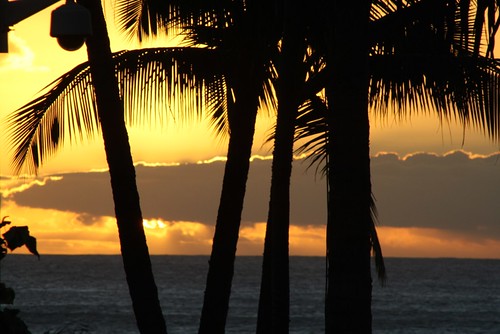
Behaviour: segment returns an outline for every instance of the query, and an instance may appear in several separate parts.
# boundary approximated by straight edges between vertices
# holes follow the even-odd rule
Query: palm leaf
[[[392,56],[372,57],[370,61],[372,72],[370,92],[370,99],[373,109],[383,115],[387,115],[387,110],[392,109],[398,112],[401,118],[405,118],[410,112],[435,110],[442,119],[449,119],[456,118],[465,126],[470,125],[477,129],[482,129],[492,140],[498,140],[500,124],[498,117],[500,107],[497,102],[499,97],[498,86],[500,75],[500,61],[482,57],[457,57],[415,56],[407,55],[405,56]]]
[[[468,1],[424,1],[407,2],[397,12],[395,5],[372,11],[376,13],[382,13],[372,25],[373,30],[370,64],[372,72],[370,90],[370,100],[374,109],[385,116],[389,107],[398,112],[401,118],[406,118],[410,112],[420,110],[435,110],[441,119],[457,119],[465,126],[472,126],[482,130],[493,140],[499,140],[498,106],[495,102],[498,97],[495,87],[498,82],[499,69],[497,60],[489,58],[487,48],[492,42],[492,33],[496,31],[496,24],[491,18],[486,21],[482,18],[485,10],[492,12],[496,8],[492,2],[475,4]],[[488,25],[489,35],[484,35],[482,30],[477,27]]]
[[[276,105],[272,80],[276,75],[271,60],[277,52],[276,44],[279,38],[274,27],[277,21],[273,19],[274,11],[269,11],[268,3],[264,1],[251,2],[228,0],[194,0],[190,1],[172,0],[161,1],[155,0],[144,0],[134,1],[133,8],[130,0],[117,0],[116,4],[118,25],[120,29],[131,38],[135,36],[140,40],[146,35],[154,35],[161,30],[170,33],[182,34],[184,38],[183,44],[189,46],[206,46],[212,49],[217,49],[226,66],[222,73],[237,78],[242,56],[246,57],[257,64],[259,59],[268,64],[264,67],[265,73],[262,81],[263,85],[259,92],[261,109],[268,110],[276,110]],[[212,105],[219,104],[212,115],[211,122],[212,129],[222,138],[229,133],[228,116],[222,112],[231,108],[230,100],[220,99],[216,101],[217,94],[209,94],[215,98],[208,102]],[[225,80],[226,91],[231,92],[234,88]],[[260,69],[255,72],[261,74]],[[250,45],[255,42],[259,45]],[[241,52],[248,53],[243,56]]]
[[[99,128],[99,124],[95,110],[95,98],[91,84],[88,62],[76,67],[45,87],[45,93],[27,104],[8,117],[9,127],[9,137],[11,144],[11,148],[15,148],[13,163],[14,170],[19,173],[24,165],[29,173],[34,173],[43,162],[46,157],[53,154],[68,135],[71,142],[76,135],[82,139],[84,133],[91,138]]]
[[[491,58],[493,54],[494,37],[499,25],[497,15],[498,4],[494,1],[485,0],[480,2],[445,0],[441,1],[429,0],[415,1],[393,0],[373,0],[372,4],[370,33],[371,45],[369,62],[370,76],[369,94],[371,107],[383,115],[387,115],[389,110],[397,111],[401,117],[406,117],[412,111],[436,111],[441,119],[454,117],[466,126],[471,125],[484,131],[491,138],[497,141],[500,139],[499,91],[500,65],[499,61]],[[325,163],[328,167],[326,151],[328,144],[326,118],[323,104],[319,103],[298,118],[297,139],[308,139],[298,150],[309,153],[313,164]],[[376,207],[372,196],[371,207],[371,227],[370,234],[377,272],[381,283],[385,280],[385,267],[379,242],[375,227],[377,219]],[[488,15],[486,21],[483,17],[485,10]],[[330,76],[326,68],[321,71]]]
[[[498,141],[500,137],[499,95],[500,65],[499,60],[488,58],[486,54],[488,47],[482,46],[483,54],[478,54],[478,41],[482,41],[482,45],[491,44],[491,36],[498,26],[498,20],[494,22],[491,18],[491,13],[495,8],[490,0],[487,5],[478,9],[475,2],[443,0],[439,1],[429,0],[402,1],[398,0],[374,0],[372,4],[371,20],[372,44],[369,61],[370,77],[369,95],[371,108],[380,115],[387,116],[389,111],[396,112],[401,119],[409,117],[411,113],[435,111],[441,119],[456,119],[465,126],[470,126],[482,130],[492,139]],[[325,152],[320,145],[326,145],[326,138],[319,133],[327,129],[319,117],[324,117],[320,111],[298,119],[301,123],[298,133],[298,139],[310,138],[299,150],[314,156]],[[488,30],[490,34],[485,38],[475,21],[486,7],[489,11]],[[315,157],[314,162],[320,162],[324,159]],[[315,78],[324,79],[320,74]],[[320,71],[328,75],[328,70]]]
[[[382,286],[384,285],[387,279],[387,274],[381,245],[379,240],[377,231],[376,226],[378,223],[378,214],[373,193],[372,194],[370,204],[370,234],[371,246],[374,259],[375,263],[375,267],[377,274],[378,279]]]
[[[431,43],[434,38],[429,38],[431,34],[438,36],[440,41],[445,41],[448,45],[457,47],[475,55],[483,54],[492,57],[486,52],[494,42],[493,36],[498,26],[498,21],[494,21],[492,14],[498,9],[494,0],[482,0],[478,1],[462,0],[415,0],[411,1],[389,0],[374,0],[372,4],[371,17],[371,36],[379,47],[391,52],[393,48],[410,47],[419,47],[419,43]],[[489,13],[485,19],[485,12]],[[432,48],[432,44],[427,46]]]
[[[118,52],[113,55],[122,98],[125,107],[127,123],[132,125],[155,122],[161,125],[170,117],[182,119],[199,115],[205,106],[212,114],[219,114],[227,107],[225,96],[225,83],[219,55],[213,50],[198,48],[154,48]],[[90,73],[89,62],[79,65],[47,86],[42,95],[19,109],[8,118],[11,147],[14,151],[13,168],[18,174],[24,167],[28,173],[35,173],[43,162],[60,148],[68,135],[70,142],[77,138],[81,140],[88,136],[92,137],[100,130]]]
[[[212,1],[208,0],[192,0],[188,1],[176,0],[142,0],[138,1],[122,0],[115,1],[115,11],[117,18],[118,27],[122,31],[130,38],[136,37],[140,40],[147,36],[153,36],[157,35],[159,31],[176,35],[180,33],[187,33],[192,27],[202,27],[223,28],[228,26],[228,21],[232,21],[232,14],[244,10],[245,3],[241,1],[223,0]]]
[[[299,113],[296,121],[295,142],[302,142],[295,152],[298,154],[306,154],[311,166],[314,165],[320,166],[325,164],[327,146],[326,117],[328,110],[325,100],[319,96],[313,96],[299,109]]]

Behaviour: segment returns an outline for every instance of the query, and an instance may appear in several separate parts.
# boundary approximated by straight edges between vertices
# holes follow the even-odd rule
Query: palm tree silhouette
[[[102,131],[110,176],[124,267],[138,327],[141,333],[166,333],[166,325],[161,311],[142,222],[142,216],[135,179],[135,173],[125,126],[124,106],[141,110],[142,105],[150,106],[148,102],[139,103],[154,90],[156,95],[169,101],[174,95],[195,109],[201,109],[203,88],[219,98],[223,88],[223,81],[221,76],[204,68],[195,74],[201,78],[205,76],[207,80],[194,80],[196,66],[183,66],[183,61],[196,64],[200,59],[209,64],[211,59],[218,63],[218,57],[202,49],[152,49],[140,50],[111,54],[104,18],[99,1],[81,1],[92,12],[94,35],[87,40],[89,61],[76,67],[49,85],[46,93],[23,107],[10,116],[11,130],[11,141],[16,148],[14,158],[14,167],[17,172],[26,169],[30,172],[36,172],[42,163],[62,146],[68,132],[70,139]],[[225,107],[217,99],[209,110]],[[127,121],[134,122],[138,113],[129,112]],[[121,99],[125,96],[139,96],[136,100],[132,98]],[[175,87],[169,86],[170,80],[175,80]],[[155,117],[147,113],[146,120]]]
[[[225,61],[238,71],[229,70],[227,80],[236,98],[234,109],[228,108],[230,138],[228,155],[220,204],[200,325],[200,333],[223,333],[227,314],[235,255],[251,150],[258,95],[262,95],[262,86],[271,76],[254,71],[258,68],[267,68],[285,28],[291,30],[291,37],[281,41],[281,48],[287,56],[278,58],[275,69],[278,73],[277,81],[278,119],[276,130],[268,224],[266,235],[258,326],[258,332],[267,331],[288,332],[289,315],[288,252],[289,200],[289,189],[293,152],[294,119],[301,97],[300,85],[304,82],[306,66],[302,62],[306,52],[304,37],[301,43],[296,37],[297,31],[293,28],[297,22],[281,23],[284,17],[291,19],[297,17],[297,9],[291,14],[284,10],[289,4],[279,1],[274,4],[275,13],[269,13],[267,21],[256,9],[263,4],[243,4],[219,2],[190,3],[195,9],[188,5],[176,4],[169,8],[170,12],[183,13],[183,18],[172,17],[166,14],[165,9],[156,11],[158,4],[150,0],[146,8],[152,8],[147,14],[126,12],[122,22],[128,31],[141,37],[151,26],[162,25],[154,19],[167,17],[171,22],[188,22],[189,36],[195,43],[205,44],[231,56]],[[268,3],[263,11],[269,12],[271,7]],[[212,21],[203,21],[200,17],[210,17]],[[274,25],[267,27],[268,22],[275,21]],[[251,99],[241,99],[251,93]],[[136,25],[142,21],[142,30]],[[247,73],[241,69],[253,69]],[[225,23],[227,17],[232,19]]]
[[[218,68],[218,73],[224,73],[227,85],[234,91],[236,101],[227,100],[227,113],[223,114],[224,108],[216,108],[215,116],[227,115],[227,119],[218,120],[215,124],[217,128],[222,130],[227,124],[231,133],[225,175],[218,217],[218,225],[214,239],[214,249],[211,257],[206,294],[200,327],[200,332],[223,331],[228,308],[235,253],[249,163],[258,98],[271,95],[269,85],[274,73],[268,72],[270,57],[273,53],[274,48],[259,62],[254,53],[264,50],[277,43],[279,34],[272,35],[274,44],[260,38],[266,34],[255,33],[255,23],[262,21],[256,13],[260,13],[255,7],[252,11],[247,8],[237,15],[239,24],[215,24],[211,31],[204,26],[190,26],[193,44],[211,40],[205,43],[222,51],[217,54],[229,67],[212,66],[204,59],[206,67]],[[288,237],[289,207],[280,203],[288,201],[289,181],[291,169],[294,110],[299,102],[291,100],[289,96],[298,96],[297,87],[285,87],[294,81],[282,80],[281,107],[280,119],[288,119],[288,125],[276,127],[289,130],[281,131],[277,130],[275,155],[285,158],[273,164],[273,181],[269,215],[270,227],[267,232],[274,237],[266,238],[265,264],[263,271],[263,287],[259,321],[259,328],[273,328],[274,324],[288,327],[288,282],[279,282],[278,276],[288,277]],[[86,64],[82,64],[60,79],[48,93],[21,109],[25,113],[38,108],[48,108],[61,93],[79,91],[86,85],[85,68]],[[157,58],[165,55],[165,50],[156,49],[145,52],[121,52],[114,55],[120,78],[120,87],[130,87],[128,74],[141,56],[143,61],[164,64]],[[29,155],[29,148],[38,145],[26,140],[16,154],[18,162],[32,156],[35,163],[44,156]],[[181,19],[173,17],[174,27],[185,19],[189,24],[198,19],[189,19],[190,15],[196,17],[200,13],[190,14],[189,7],[186,12],[182,11]],[[230,26],[228,36],[221,40],[213,38],[220,35],[220,27]],[[154,65],[153,70],[149,69],[153,74],[145,84],[151,84],[161,76]],[[149,21],[124,19],[126,23],[141,22],[150,28],[155,26]],[[222,12],[237,13],[243,8],[230,6]],[[254,69],[264,67],[263,78],[256,78]],[[149,13],[148,19],[154,18],[158,19],[166,14]],[[239,65],[241,61],[256,64],[243,69]],[[58,121],[57,116],[53,122],[46,121],[53,131]],[[279,251],[269,252],[271,243],[279,247]],[[281,268],[266,265],[272,258],[272,263],[281,264]],[[259,41],[257,46],[247,45],[250,40]],[[271,283],[272,289],[265,290],[266,283]],[[280,233],[272,232],[275,226],[279,227]],[[83,119],[92,119],[91,115],[84,115]],[[127,3],[123,13],[129,13]],[[31,124],[31,129],[37,129],[38,125]],[[93,128],[86,123],[84,130]],[[293,70],[295,66],[282,66]],[[121,93],[126,97],[134,94]],[[153,5],[146,8],[159,9]],[[279,32],[282,27],[278,27],[275,31]],[[279,21],[269,19],[265,22]],[[250,37],[241,39],[241,35]],[[289,171],[283,173],[283,167]],[[179,48],[179,53],[186,51]],[[50,149],[42,151],[50,153]],[[300,59],[294,61],[300,64]],[[77,121],[71,124],[81,124]],[[254,82],[253,86],[248,84]]]
[[[232,92],[234,99],[228,99],[227,114],[219,114],[220,118],[214,121],[220,131],[226,129],[229,133],[229,143],[211,256],[199,329],[199,333],[223,333],[227,317],[239,230],[251,155],[257,112],[260,102],[269,101],[271,81],[274,75],[271,60],[277,50],[279,35],[273,28],[276,23],[275,14],[272,8],[262,1],[246,3],[233,1],[173,2],[163,5],[155,1],[148,1],[145,11],[128,12],[129,5],[128,1],[118,2],[118,12],[124,14],[121,18],[122,25],[129,33],[140,36],[167,28],[186,28],[187,40],[193,45],[205,45],[218,51],[226,66],[223,70],[228,90]],[[137,9],[144,8],[136,5]]]
[[[435,110],[442,120],[456,116],[465,126],[472,124],[482,129],[495,140],[499,139],[498,95],[499,62],[492,58],[492,44],[497,25],[495,19],[498,7],[494,1],[477,4],[466,1],[405,1],[375,0],[370,3],[334,1],[329,3],[320,26],[330,28],[325,30],[327,45],[318,45],[317,50],[324,50],[326,66],[326,99],[329,110],[327,116],[323,114],[303,116],[309,125],[299,131],[298,139],[313,133],[319,136],[308,142],[306,148],[326,156],[326,171],[328,182],[328,213],[327,236],[328,275],[325,315],[327,333],[371,333],[371,289],[370,250],[380,251],[374,227],[375,214],[371,190],[370,172],[368,105],[380,115],[386,115],[391,106],[403,117],[416,107]],[[351,28],[352,21],[359,23],[356,29]],[[484,21],[485,11],[489,19]],[[318,156],[314,161],[322,161]]]
[[[220,57],[207,49],[189,48],[155,48],[119,52],[112,54],[111,64],[116,86],[120,88],[119,101],[120,108],[111,115],[102,115],[99,103],[97,85],[98,77],[92,71],[92,60],[82,63],[50,84],[43,95],[19,109],[9,117],[10,139],[15,149],[14,160],[14,167],[17,172],[24,170],[34,172],[68,140],[73,141],[77,138],[91,136],[100,131],[105,132],[105,126],[112,127],[107,133],[105,147],[109,164],[118,225],[126,218],[128,223],[134,216],[125,210],[136,210],[135,230],[123,233],[128,225],[119,227],[123,257],[132,256],[133,262],[125,263],[136,277],[127,277],[131,291],[135,283],[141,288],[129,292],[133,294],[143,290],[148,282],[142,281],[147,273],[143,266],[150,266],[149,256],[141,259],[137,243],[142,243],[143,257],[147,250],[147,246],[142,225],[142,217],[136,217],[140,214],[139,199],[135,182],[135,174],[124,122],[134,124],[151,123],[153,118],[163,124],[172,113],[157,111],[166,109],[150,103],[148,97],[153,96],[173,106],[182,105],[182,109],[177,107],[168,110],[189,110],[186,116],[183,112],[172,115],[177,118],[189,116],[200,112],[205,104],[205,109],[217,113],[217,108],[225,108],[224,101],[220,99],[224,94],[225,89],[223,77],[212,70],[220,65]],[[136,317],[147,316],[142,313],[149,308],[146,304],[156,304],[156,299],[145,299],[141,298],[138,302],[143,304]],[[105,86],[109,95],[109,77]],[[124,198],[124,193],[134,191],[129,196]],[[161,330],[161,327],[154,325],[153,330]],[[199,67],[194,64],[209,64]],[[124,123],[119,127],[115,122]],[[207,93],[207,101],[202,97]],[[126,164],[130,164],[130,168],[124,168]],[[105,116],[107,124],[102,120]],[[125,146],[121,140],[126,140]],[[148,321],[149,314],[144,321]]]
[[[289,236],[290,210],[290,184],[292,168],[295,125],[299,106],[303,104],[304,94],[304,83],[306,78],[307,68],[304,58],[307,54],[306,30],[299,14],[303,7],[297,2],[277,1],[277,6],[280,10],[282,37],[280,47],[280,52],[276,58],[276,66],[277,77],[274,81],[278,108],[275,128],[273,133],[274,143],[270,197],[264,249],[262,275],[257,324],[257,333],[287,333],[289,329],[289,306],[290,302],[289,267],[289,250],[288,246]]]
[[[167,332],[154,279],[145,236],[138,192],[135,180],[135,171],[129,145],[127,131],[125,125],[123,107],[121,103],[117,79],[114,73],[114,69],[107,30],[102,7],[99,1],[84,0],[80,2],[90,10],[94,29],[94,36],[90,37],[86,43],[97,110],[102,132],[111,181],[112,190],[124,268],[134,311],[140,333],[156,333],[161,334]]]

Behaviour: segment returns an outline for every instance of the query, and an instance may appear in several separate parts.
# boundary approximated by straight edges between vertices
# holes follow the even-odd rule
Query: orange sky
[[[81,224],[72,212],[17,207],[12,203],[4,201],[4,211],[8,211],[17,226],[29,225],[31,234],[38,238],[38,250],[42,254],[118,254],[120,250],[114,217],[104,217],[96,224],[89,226]],[[462,236],[452,235],[437,229],[413,228],[397,228],[380,226],[378,231],[384,255],[391,257],[447,257],[470,258],[500,258],[500,241],[494,239],[478,242]],[[190,222],[164,222],[160,220],[145,220],[145,229],[151,254],[178,254],[197,255],[210,253],[213,229],[200,223]],[[290,255],[324,256],[325,250],[324,227],[309,226],[309,227],[290,226]],[[242,225],[238,250],[238,255],[262,255],[265,223]],[[16,253],[27,253],[27,249],[17,249]]]
[[[14,32],[9,33],[10,53],[0,55],[0,116],[2,120],[0,142],[2,150],[0,165],[0,175],[11,175],[6,149],[4,116],[33,99],[42,88],[63,73],[86,59],[86,53],[84,49],[71,53],[60,49],[55,40],[48,35],[50,8],[15,26]],[[1,216],[9,215],[16,225],[29,225],[32,232],[38,239],[40,253],[97,253],[114,254],[119,252],[116,227],[112,217],[102,216],[97,225],[88,226],[78,221],[77,215],[69,211],[41,209],[22,207],[7,199],[1,202]],[[399,124],[391,118],[384,120],[372,119],[371,149],[374,155],[380,152],[396,152],[402,157],[410,153],[421,151],[441,154],[460,148],[475,154],[488,154],[498,151],[498,146],[492,143],[477,132],[467,131],[465,145],[462,146],[462,129],[454,124],[441,126],[434,117],[414,117],[411,122]],[[129,129],[134,160],[152,163],[194,162],[224,155],[226,150],[225,143],[216,140],[204,121],[188,128],[178,128],[172,123],[165,129]],[[386,256],[415,256],[432,257],[439,256],[500,258],[500,241],[495,239],[478,242],[463,235],[458,236],[434,228],[399,228],[382,226],[379,231]],[[155,254],[209,254],[213,230],[198,222],[180,222],[150,221],[146,227],[151,252]],[[106,168],[101,139],[65,149],[47,163],[39,172],[43,175],[64,172],[72,172]],[[297,255],[324,255],[324,227],[312,226],[291,226],[290,253]],[[264,226],[263,222],[242,225],[239,254],[261,254]],[[263,140],[268,133],[272,120],[260,117],[253,154],[270,155],[269,145],[263,146]],[[136,48],[137,44],[128,42],[115,31],[111,14],[108,21],[113,51]],[[165,46],[169,41],[165,38],[145,43],[144,46]],[[2,182],[2,190],[11,189],[9,184]],[[111,5],[107,4],[106,8],[110,11]]]

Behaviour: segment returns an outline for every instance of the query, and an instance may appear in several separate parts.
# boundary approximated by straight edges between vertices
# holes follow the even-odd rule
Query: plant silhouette
[[[144,230],[132,158],[124,121],[124,108],[118,88],[118,80],[115,74],[114,67],[104,15],[100,1],[83,1],[79,2],[90,10],[94,34],[86,39],[87,51],[89,60],[85,67],[87,76],[79,76],[74,84],[62,78],[62,90],[54,89],[19,110],[10,117],[10,121],[18,127],[12,133],[11,141],[19,143],[14,159],[14,167],[17,172],[24,168],[35,173],[46,157],[54,153],[61,145],[66,137],[66,131],[70,131],[70,137],[79,133],[86,132],[92,134],[98,129],[102,132],[110,177],[123,262],[137,324],[141,333],[166,333],[166,327],[159,302],[157,290],[152,271]],[[77,91],[71,96],[79,102],[71,105],[68,117],[66,105],[57,103],[59,94],[66,95],[66,84]],[[67,117],[75,122],[65,122]],[[75,73],[80,75],[80,66]],[[41,113],[32,111],[41,109]]]
[[[18,316],[20,311],[16,309],[6,308],[1,307],[2,304],[7,304],[11,305],[14,303],[15,293],[13,289],[6,286],[1,280],[1,269],[2,259],[4,259],[8,252],[8,250],[13,251],[18,248],[24,246],[34,255],[41,259],[36,247],[36,238],[30,235],[29,230],[27,226],[12,226],[8,231],[2,234],[2,238],[0,238],[0,333],[5,334],[30,334],[30,333],[26,325]],[[11,221],[7,220],[8,216],[4,216],[0,224],[0,229],[11,224]]]
[[[371,333],[371,289],[370,250],[377,251],[377,239],[374,226],[376,213],[371,192],[368,111],[370,105],[379,116],[394,112],[403,119],[412,112],[434,110],[443,121],[455,117],[466,126],[472,124],[497,141],[499,134],[498,81],[500,70],[497,59],[493,59],[492,47],[497,26],[498,4],[491,0],[480,4],[467,1],[406,1],[376,0],[365,2],[330,1],[322,14],[314,31],[325,38],[316,40],[320,43],[315,49],[323,51],[324,61],[325,99],[328,106],[328,112],[302,118],[308,123],[299,132],[299,137],[316,135],[306,146],[316,154],[313,161],[325,161],[328,186],[328,214],[327,237],[328,276],[325,317],[327,333]],[[352,22],[356,22],[359,26],[352,30]]]
[[[205,45],[216,51],[223,63],[217,68],[220,74],[224,75],[226,92],[232,92],[218,97],[227,107],[224,113],[214,113],[214,128],[222,133],[229,133],[227,156],[213,241],[200,324],[199,333],[224,333],[227,318],[238,238],[252,148],[257,113],[260,103],[266,103],[272,95],[271,83],[274,73],[271,61],[277,50],[279,35],[274,28],[277,21],[274,11],[265,1],[255,1],[244,4],[239,1],[208,1],[178,2],[171,3],[167,6],[159,1],[147,1],[148,6],[133,6],[137,11],[130,11],[130,1],[118,1],[121,27],[128,33],[142,38],[142,34],[152,34],[161,29],[178,29],[185,33],[187,45]],[[212,64],[204,63],[208,67]]]

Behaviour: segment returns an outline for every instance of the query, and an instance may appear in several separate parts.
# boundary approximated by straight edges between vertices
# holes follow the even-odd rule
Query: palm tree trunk
[[[237,96],[235,104],[229,110],[230,137],[220,200],[210,260],[199,330],[199,334],[224,334],[229,304],[234,267],[235,257],[247,180],[256,121],[258,98],[254,86],[259,84],[250,73],[240,76],[236,79],[240,84],[232,85]],[[250,64],[243,61],[242,64]]]
[[[328,209],[327,236],[328,278],[325,311],[326,333],[371,333],[372,318],[371,311],[371,297],[372,285],[370,265],[370,256],[371,244],[370,237],[371,221],[370,212],[371,190],[370,174],[367,66],[367,25],[369,21],[370,1],[348,1],[338,0],[332,2],[333,26],[329,36],[331,44],[327,61],[333,70],[327,92],[330,110],[328,122],[329,140],[328,156],[329,160],[328,171],[329,192]]]
[[[284,35],[280,60],[278,64],[277,94],[278,100],[278,112],[277,116],[273,157],[270,198],[264,250],[257,328],[257,334],[289,333],[289,302],[290,298],[289,275],[289,233],[290,211],[290,181],[292,170],[295,121],[299,104],[301,92],[300,88],[304,81],[303,60],[304,51],[299,28],[300,24],[293,21],[297,17],[295,9],[297,2],[284,2]]]
[[[288,333],[289,315],[289,243],[290,179],[292,170],[294,123],[294,118],[297,109],[290,97],[291,103],[283,103],[278,108],[278,112],[273,155],[272,176],[269,207],[264,249],[257,329],[257,334],[272,333]]]
[[[78,2],[90,10],[92,16],[93,34],[86,42],[98,113],[102,129],[107,160],[110,174],[112,190],[121,248],[123,263],[139,331],[143,334],[166,334],[167,332],[158,297],[157,289],[154,279],[145,235],[142,223],[142,216],[135,178],[135,173],[124,118],[123,104],[120,99],[117,80],[115,76],[107,30],[100,0],[81,0]]]

